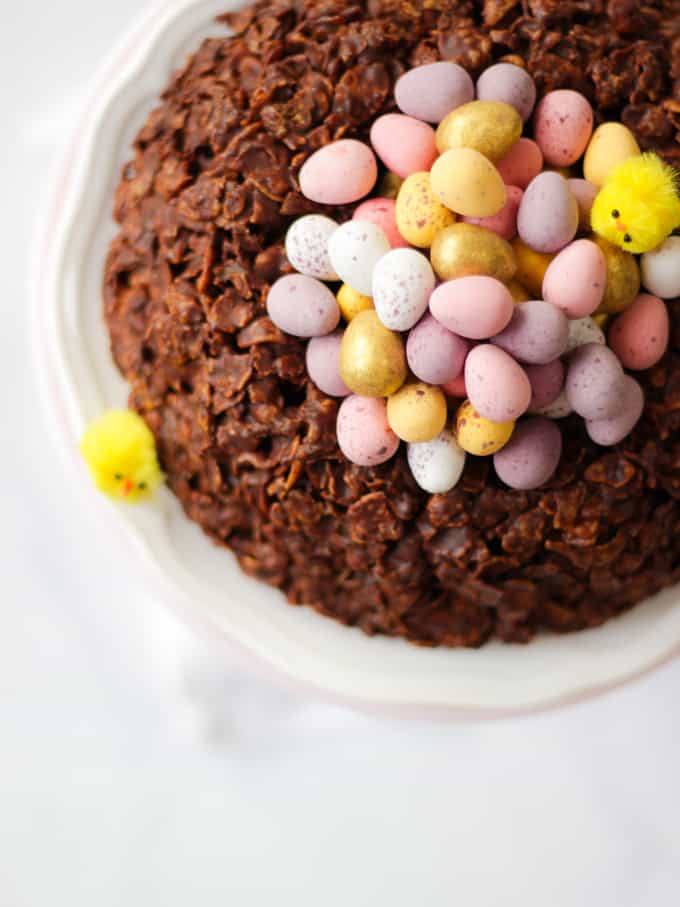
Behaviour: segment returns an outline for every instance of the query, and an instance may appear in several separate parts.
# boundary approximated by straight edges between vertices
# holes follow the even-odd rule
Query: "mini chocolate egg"
[[[396,219],[396,203],[394,199],[382,198],[371,198],[361,204],[355,209],[352,219],[371,222],[380,228],[385,234],[392,248],[401,248],[408,247],[409,243],[403,238],[397,226]]]
[[[348,324],[360,312],[373,309],[374,307],[372,298],[359,293],[347,284],[343,284],[338,291],[336,298],[343,318]]]
[[[594,317],[587,316],[582,318],[569,320],[569,334],[566,353],[569,353],[575,349],[584,345],[594,343],[602,345],[606,345],[606,339],[602,330],[596,322]]]
[[[591,183],[584,179],[574,178],[568,178],[567,183],[570,191],[576,200],[579,213],[579,230],[589,233],[591,229],[590,214],[595,198],[598,193],[598,189]]]
[[[412,173],[403,183],[396,200],[396,224],[400,234],[412,245],[421,248],[430,247],[437,233],[455,222],[455,215],[435,197],[431,189],[429,172]]]
[[[568,400],[565,389],[563,389],[555,400],[544,407],[531,410],[532,414],[537,415],[541,415],[551,419],[559,419],[566,418],[574,412]]]
[[[484,70],[477,81],[476,91],[478,99],[484,101],[500,101],[515,108],[524,123],[531,116],[536,100],[536,86],[532,77],[525,69],[510,63],[501,62],[493,65]]]
[[[636,371],[650,368],[662,358],[668,346],[670,329],[668,309],[660,298],[647,294],[640,294],[629,308],[614,320],[608,333],[609,346],[614,351],[625,368]]]
[[[598,245],[604,255],[606,266],[606,279],[605,292],[601,303],[597,311],[598,314],[616,314],[622,312],[632,304],[640,290],[640,272],[636,258],[600,236],[593,236],[591,240]]]
[[[438,435],[444,428],[447,416],[446,398],[440,388],[421,383],[408,383],[387,399],[387,416],[390,427],[397,436],[408,443],[417,443],[430,441]]]
[[[505,205],[507,194],[502,178],[491,162],[479,152],[471,148],[454,148],[443,153],[435,162],[430,172],[430,182],[433,194],[444,205],[457,214],[474,217],[487,217],[498,213]]]
[[[472,340],[486,339],[501,332],[510,322],[515,308],[511,295],[506,286],[494,278],[485,276],[467,276],[442,283],[435,289],[430,298],[430,310],[435,319],[449,330],[461,337]]]
[[[436,320],[432,315],[428,314],[410,331],[406,345],[407,362],[411,371],[419,380],[432,385],[443,385],[459,376],[462,372],[465,359],[471,347],[470,343],[447,329]]]
[[[556,472],[562,454],[562,436],[560,430],[550,419],[541,416],[528,419],[517,425],[512,437],[505,447],[494,455],[494,468],[499,478],[512,489],[527,491],[539,488],[547,482]]]
[[[441,122],[436,133],[436,147],[442,154],[450,149],[466,148],[475,150],[490,160],[499,160],[506,154],[522,134],[522,120],[515,108],[500,101],[473,100],[452,110]]]
[[[534,113],[534,136],[548,164],[559,167],[572,165],[581,157],[591,137],[593,126],[593,110],[587,99],[581,93],[568,89],[560,89],[546,93],[539,102]]]
[[[429,441],[409,444],[407,448],[407,460],[414,479],[423,490],[431,494],[446,493],[456,486],[462,475],[465,464],[466,455],[456,439],[455,434],[449,429],[444,429],[438,436]]]
[[[539,147],[532,139],[521,137],[510,149],[505,156],[494,164],[506,185],[514,185],[524,190],[535,177],[541,172],[543,164],[543,156]]]
[[[430,170],[438,154],[435,142],[435,133],[430,125],[412,117],[399,114],[392,113],[381,116],[373,122],[370,133],[371,143],[377,155],[389,170],[404,178],[415,172]]]
[[[561,356],[567,348],[569,330],[567,317],[561,309],[549,302],[540,300],[532,300],[515,305],[510,322],[501,332],[491,338],[491,342],[505,351],[521,363],[542,365],[553,361]]]
[[[341,379],[339,368],[340,350],[343,334],[341,329],[325,336],[312,338],[307,345],[306,354],[306,365],[308,374],[313,383],[323,392],[330,396],[345,397],[351,392]]]
[[[336,281],[337,276],[330,262],[328,254],[328,241],[338,227],[337,223],[330,218],[320,215],[311,214],[299,218],[293,222],[286,235],[285,244],[286,255],[290,263],[299,273],[324,281]]]
[[[680,297],[680,236],[670,236],[659,246],[655,249],[642,255],[641,260],[642,279],[645,287],[649,292],[663,299],[668,300]]]
[[[352,220],[341,225],[331,236],[328,247],[331,264],[341,280],[363,295],[368,296],[372,295],[372,279],[373,271],[379,259],[391,249],[388,238],[382,230],[374,224],[366,221]]]
[[[495,233],[508,241],[515,236],[517,231],[517,216],[523,195],[522,190],[515,186],[507,185],[506,190],[507,196],[505,206],[495,215],[484,218],[477,218],[463,217],[462,221],[480,226]]]
[[[342,139],[325,146],[313,153],[302,166],[299,173],[300,190],[305,197],[315,202],[330,205],[342,205],[354,202],[369,194],[377,181],[378,169],[376,159],[370,147],[364,143],[353,139]]]
[[[644,409],[644,395],[641,387],[632,377],[624,375],[624,395],[620,413],[611,418],[598,420],[586,420],[586,429],[592,441],[602,446],[612,446],[620,442],[629,435],[641,417]]]
[[[577,203],[570,191],[566,180],[558,174],[546,171],[534,178],[527,188],[522,199],[517,218],[517,230],[522,240],[534,250],[545,253],[557,252],[571,242],[577,232],[579,216]]]
[[[387,461],[395,454],[399,446],[399,440],[389,427],[385,401],[380,399],[350,395],[339,406],[336,427],[338,444],[342,452],[349,461],[357,465],[366,467],[375,466]]]
[[[382,324],[374,310],[367,310],[356,315],[345,330],[340,351],[340,374],[345,384],[353,393],[369,397],[386,397],[398,390],[406,379],[407,371],[404,346],[400,335],[391,331]]]
[[[419,251],[410,248],[392,249],[379,260],[373,271],[372,296],[376,312],[384,325],[392,330],[405,331],[414,326],[425,312],[435,283],[435,276],[428,258]]]
[[[516,263],[516,280],[531,294],[531,298],[540,298],[542,293],[542,285],[545,274],[550,263],[554,259],[554,254],[550,254],[538,252],[522,241],[519,237],[515,237],[510,244]]]
[[[525,365],[524,369],[531,385],[532,393],[529,409],[530,412],[535,412],[543,409],[556,401],[564,387],[565,369],[561,359],[556,359],[551,362],[538,365]]]
[[[510,281],[515,275],[516,269],[515,256],[509,243],[497,235],[476,225],[461,223],[455,223],[436,234],[431,250],[431,260],[434,271],[441,280],[449,280],[465,276],[480,275],[492,277],[504,283]]]
[[[604,295],[606,280],[606,265],[604,256],[599,246],[590,240],[580,239],[571,243],[558,253],[549,266],[544,277],[542,288],[542,298],[559,307],[571,319],[585,317],[591,315],[601,303]]]
[[[526,411],[529,405],[532,393],[529,379],[520,365],[502,349],[492,344],[480,344],[472,349],[467,356],[464,369],[465,383],[470,401],[479,414],[495,422],[503,422],[514,421]]]
[[[598,188],[602,187],[610,173],[616,166],[631,157],[640,155],[641,151],[633,133],[620,122],[604,122],[594,132],[587,146],[583,163],[583,170],[585,179]]]
[[[531,296],[518,280],[511,280],[506,285],[515,303],[530,301]]]
[[[291,274],[279,278],[271,287],[268,293],[266,302],[267,312],[272,322],[283,331],[293,336],[307,338],[328,334],[335,330],[340,320],[340,311],[333,293],[322,283],[314,278],[299,274]]]
[[[395,86],[395,100],[401,112],[429,123],[439,123],[450,111],[474,99],[474,83],[466,70],[457,64],[445,60],[419,66],[408,71],[399,78]]]
[[[505,446],[511,438],[515,425],[514,421],[500,423],[490,421],[477,412],[475,408],[469,400],[465,400],[458,410],[456,418],[456,435],[458,443],[463,450],[470,454],[478,456],[489,456],[494,454]]]
[[[574,410],[585,419],[599,420],[612,418],[620,414],[623,408],[625,387],[623,370],[615,353],[606,346],[595,344],[587,344],[574,350],[570,357],[565,385],[565,389],[569,403]]]
[[[465,399],[467,396],[467,392],[464,379],[464,372],[462,374],[448,382],[447,382],[440,386],[447,396],[453,397],[459,399]]]

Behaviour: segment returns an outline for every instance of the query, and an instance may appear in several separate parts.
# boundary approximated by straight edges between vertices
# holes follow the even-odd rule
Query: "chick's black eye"
[[[631,238],[630,234],[626,233],[623,238],[625,243],[631,243],[632,241],[632,236]]]
[[[123,477],[123,475],[119,473],[116,473],[114,477],[116,481],[122,481]]]
[[[618,219],[620,217],[620,213],[618,209],[613,209],[611,213],[611,215],[614,219]]]

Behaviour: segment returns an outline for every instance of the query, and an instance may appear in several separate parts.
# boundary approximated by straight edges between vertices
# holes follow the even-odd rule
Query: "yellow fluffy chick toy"
[[[591,224],[594,232],[628,252],[638,254],[652,250],[661,244],[680,224],[680,205],[678,173],[655,154],[646,153],[627,159],[613,169],[595,200],[591,212]]]
[[[106,412],[88,427],[81,441],[80,449],[96,487],[111,498],[133,503],[151,496],[161,482],[163,477],[158,461],[153,435],[141,417],[131,410]]]

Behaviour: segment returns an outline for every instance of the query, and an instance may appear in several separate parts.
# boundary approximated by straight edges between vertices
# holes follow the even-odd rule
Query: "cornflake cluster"
[[[394,94],[401,113],[382,116],[371,126],[371,146],[346,138],[313,153],[299,173],[301,192],[316,203],[340,206],[362,201],[374,191],[379,178],[378,157],[388,172],[381,182],[382,194],[359,203],[351,221],[340,224],[320,214],[300,217],[286,236],[286,254],[296,273],[281,277],[269,290],[267,306],[270,319],[285,332],[309,340],[306,362],[310,378],[325,394],[344,398],[337,419],[338,444],[348,460],[366,467],[388,461],[404,440],[413,477],[426,492],[439,493],[452,489],[462,475],[466,454],[492,456],[497,475],[511,488],[527,490],[541,486],[553,476],[561,457],[562,437],[556,421],[574,412],[581,416],[594,443],[614,446],[629,434],[643,413],[642,387],[627,372],[650,368],[664,355],[670,332],[665,300],[680,295],[680,237],[665,237],[675,215],[670,197],[665,211],[654,210],[661,193],[643,190],[653,177],[674,181],[673,172],[652,155],[642,155],[631,132],[620,123],[605,123],[593,132],[593,112],[586,98],[572,90],[551,91],[536,105],[536,88],[530,75],[518,66],[501,62],[484,71],[475,85],[467,72],[455,63],[441,62],[414,68],[399,79]],[[647,249],[652,241],[659,244],[639,259],[625,248]],[[591,211],[603,222],[593,235]],[[522,135],[532,115],[533,138]],[[449,402],[462,399],[450,421]]]

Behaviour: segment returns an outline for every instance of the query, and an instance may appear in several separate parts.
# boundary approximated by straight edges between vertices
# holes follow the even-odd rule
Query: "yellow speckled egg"
[[[366,310],[356,315],[345,330],[340,347],[340,374],[347,387],[355,394],[371,397],[385,397],[396,392],[406,380],[407,371],[405,351],[401,336],[385,327],[380,321],[374,310]]]
[[[615,314],[623,311],[631,305],[639,293],[641,282],[639,267],[636,258],[600,236],[590,237],[600,248],[604,255],[606,266],[606,282],[604,296],[600,305],[596,311],[597,314]]]
[[[607,122],[600,125],[594,132],[586,149],[583,165],[584,178],[600,189],[603,186],[611,170],[620,163],[629,158],[640,154],[640,148],[632,132],[625,126],[618,122]]]
[[[504,156],[521,136],[522,130],[522,119],[515,108],[503,102],[476,100],[457,107],[442,120],[436,132],[437,149],[442,153],[452,148],[472,148],[491,160],[498,160]]]
[[[531,296],[522,284],[516,280],[511,280],[506,285],[511,294],[514,302],[517,303],[523,302],[531,300]]]
[[[387,400],[387,417],[389,426],[398,437],[409,443],[416,443],[429,441],[438,436],[445,426],[447,415],[446,397],[440,388],[423,383],[413,383],[405,385]]]
[[[432,192],[429,173],[422,171],[409,175],[400,188],[396,203],[396,220],[398,229],[402,237],[412,245],[421,248],[430,247],[437,232],[447,227],[455,222],[455,214],[441,203]]]
[[[549,265],[555,256],[554,254],[538,252],[531,248],[517,236],[511,244],[517,265],[516,278],[519,282],[531,295],[532,299],[542,299],[542,289],[543,279]]]
[[[489,456],[502,449],[511,438],[515,425],[514,421],[495,423],[481,416],[474,408],[469,400],[465,400],[458,410],[456,418],[456,433],[459,446],[468,453],[478,456]]]
[[[337,301],[343,318],[347,323],[351,322],[356,315],[363,311],[374,309],[373,298],[361,294],[347,284],[343,284],[337,294]]]
[[[439,232],[435,237],[431,250],[431,262],[436,273],[443,281],[465,276],[480,275],[493,277],[506,284],[515,276],[516,264],[512,249],[509,243],[496,234],[480,226],[464,223],[456,223]]]
[[[377,197],[382,198],[396,199],[403,181],[404,180],[392,171],[386,171],[379,181],[376,192]]]
[[[443,205],[460,215],[481,218],[496,215],[504,206],[507,199],[506,187],[499,172],[486,157],[474,149],[461,147],[446,151],[436,160],[430,171],[430,182],[433,194]]]

